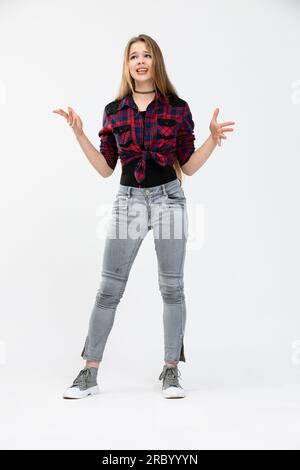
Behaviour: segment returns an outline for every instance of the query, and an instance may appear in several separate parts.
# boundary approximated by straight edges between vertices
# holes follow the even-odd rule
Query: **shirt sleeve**
[[[176,148],[177,150],[177,158],[179,162],[180,166],[184,165],[189,159],[195,150],[195,146],[194,142],[195,138],[194,131],[194,123],[190,109],[188,103],[186,103],[183,114],[182,121],[181,125],[178,131]]]
[[[98,135],[100,138],[100,151],[104,157],[108,165],[113,169],[114,169],[117,163],[118,157],[118,150],[116,140],[112,130],[111,124],[110,124],[108,116],[104,108],[102,124],[102,128],[99,130]]]

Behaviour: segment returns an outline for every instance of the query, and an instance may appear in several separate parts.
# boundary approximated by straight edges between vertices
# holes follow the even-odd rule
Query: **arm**
[[[95,148],[84,133],[83,128],[82,121],[78,114],[70,107],[68,107],[69,114],[62,109],[61,108],[53,110],[52,112],[62,115],[67,121],[72,128],[77,139],[83,151],[90,162],[99,174],[105,178],[112,174],[117,162],[118,155],[118,151],[114,135],[108,120],[108,118],[105,109],[103,115],[103,125],[98,134],[101,138],[100,151]]]
[[[84,133],[78,135],[76,134],[77,139],[82,149],[90,162],[99,173],[104,177],[109,177],[113,172],[118,160],[118,150],[114,134],[113,134],[110,120],[105,108],[104,110],[102,120],[102,127],[97,135],[101,138],[100,147],[100,152],[93,146]]]
[[[191,176],[204,164],[211,154],[215,148],[217,144],[213,139],[211,134],[202,145],[192,154],[187,162],[181,168],[186,175]]]
[[[204,143],[195,151],[192,154],[186,163],[182,167],[182,171],[187,175],[191,176],[204,164],[211,154],[217,145],[221,146],[221,138],[226,139],[227,137],[222,133],[224,132],[233,131],[233,128],[226,128],[227,125],[235,124],[235,122],[225,122],[218,124],[217,121],[217,116],[220,108],[216,108],[213,114],[213,117],[210,124],[210,129],[211,133]]]
[[[96,149],[89,140],[86,135],[82,132],[81,136],[76,134],[77,140],[82,149],[89,161],[99,174],[105,178],[110,176],[114,171],[108,164],[103,154]]]

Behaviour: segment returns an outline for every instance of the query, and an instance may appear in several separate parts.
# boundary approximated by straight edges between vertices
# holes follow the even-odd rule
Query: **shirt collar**
[[[122,109],[126,105],[131,107],[135,109],[137,109],[137,106],[133,99],[132,94],[130,91],[123,99],[121,99],[118,105],[118,110]],[[163,95],[158,89],[157,91],[157,100],[164,104],[167,104],[169,101],[168,97]]]

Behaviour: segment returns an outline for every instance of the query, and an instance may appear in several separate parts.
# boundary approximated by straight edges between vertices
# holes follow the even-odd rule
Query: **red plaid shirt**
[[[138,184],[145,179],[146,163],[147,159],[152,158],[161,166],[173,165],[176,156],[181,166],[187,162],[195,149],[194,122],[187,102],[173,95],[164,96],[158,91],[157,98],[148,105],[144,121],[133,98],[131,92],[122,99],[113,101],[106,105],[103,114],[103,123],[98,135],[101,139],[100,150],[110,167],[114,169],[117,163],[118,157],[120,157],[122,167],[133,160],[136,160],[134,175]],[[145,150],[140,149],[144,141]]]

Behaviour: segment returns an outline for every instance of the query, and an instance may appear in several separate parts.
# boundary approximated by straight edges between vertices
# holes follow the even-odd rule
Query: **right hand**
[[[76,114],[72,107],[67,107],[69,113],[65,112],[62,108],[52,110],[52,112],[59,114],[66,118],[66,119],[68,123],[72,128],[76,136],[79,136],[83,134],[83,127],[81,119],[78,114]]]

